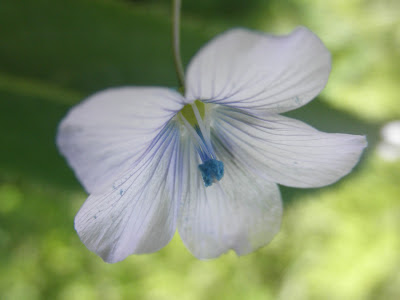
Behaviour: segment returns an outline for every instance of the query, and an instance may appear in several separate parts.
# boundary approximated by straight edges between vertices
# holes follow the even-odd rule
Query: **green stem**
[[[183,67],[180,54],[180,18],[181,0],[173,0],[172,26],[172,40],[173,46],[174,60],[175,68],[179,83],[180,87],[179,90],[183,91],[185,86],[185,80]]]

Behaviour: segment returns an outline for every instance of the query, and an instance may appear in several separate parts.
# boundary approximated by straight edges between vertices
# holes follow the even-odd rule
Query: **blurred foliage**
[[[221,19],[234,17],[244,19],[242,18],[250,17],[260,6],[262,1],[258,0],[249,0],[245,1],[241,0],[221,0],[217,1],[213,0],[204,0],[200,1],[192,0],[182,1],[182,13],[187,16],[197,16],[202,19],[206,19],[211,17]],[[168,0],[125,0],[126,2],[136,4],[157,5],[165,9],[170,7],[172,1]]]
[[[368,119],[383,120],[387,118],[400,118],[399,100],[400,86],[398,82],[400,75],[399,63],[400,59],[400,2],[395,0],[370,1],[366,0],[352,0],[322,1],[302,0],[297,2],[305,9],[299,21],[313,28],[318,28],[318,32],[334,55],[333,67],[334,71],[325,93],[326,97],[330,104],[353,112],[359,116]]]
[[[186,249],[177,235],[167,247],[155,254],[134,256],[114,265],[105,264],[82,244],[73,229],[73,218],[86,197],[71,171],[55,149],[54,140],[58,122],[70,107],[92,92],[111,86],[128,85],[152,85],[175,86],[176,82],[170,46],[169,0],[86,0],[19,0],[2,0],[0,5],[0,134],[2,141],[0,160],[0,299],[223,299],[400,299],[400,162],[385,163],[375,152],[381,125],[400,116],[399,102],[400,56],[400,1],[343,0],[333,1],[301,0],[269,1],[183,0],[182,51],[185,64],[199,47],[216,34],[236,25],[277,33],[287,33],[299,24],[304,24],[319,35],[333,54],[333,69],[330,81],[322,96],[307,106],[288,114],[303,120],[324,131],[366,134],[369,141],[369,148],[361,163],[351,175],[328,188],[308,190],[281,188],[286,207],[282,230],[270,245],[250,255],[238,259],[233,252],[211,261],[197,261]]]

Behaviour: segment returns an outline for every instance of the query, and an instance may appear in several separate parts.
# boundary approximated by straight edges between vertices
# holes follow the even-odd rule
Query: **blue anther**
[[[221,180],[224,174],[224,163],[215,159],[211,159],[206,161],[198,166],[199,170],[201,171],[203,180],[206,187],[210,186],[215,182]]]

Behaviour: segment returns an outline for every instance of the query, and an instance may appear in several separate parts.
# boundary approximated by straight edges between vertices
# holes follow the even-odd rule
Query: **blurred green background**
[[[199,261],[188,252],[177,234],[169,245],[155,254],[134,256],[114,265],[105,264],[81,243],[73,228],[73,218],[87,196],[56,149],[54,141],[58,123],[70,107],[92,93],[111,86],[132,85],[177,86],[170,47],[170,1],[76,0],[1,0],[0,8],[0,299],[277,299],[400,299],[400,160],[385,161],[377,151],[381,127],[389,121],[400,119],[400,2],[396,0],[341,0],[329,1],[307,0],[266,1],[258,0],[183,0],[182,39],[182,54],[185,65],[199,47],[215,35],[229,28],[241,26],[278,34],[287,33],[300,24],[307,26],[321,38],[333,54],[333,70],[328,85],[319,97],[310,104],[289,114],[325,131],[368,135],[369,147],[353,173],[334,185],[319,189],[281,189],[285,207],[282,230],[270,245],[250,255],[238,258],[232,252],[211,261]]]

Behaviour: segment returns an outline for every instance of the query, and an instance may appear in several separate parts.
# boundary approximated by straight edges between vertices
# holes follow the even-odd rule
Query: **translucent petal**
[[[101,193],[90,195],[76,216],[75,221],[75,228],[86,247],[100,256],[107,262],[114,263],[124,259],[131,254],[136,254],[154,252],[165,246],[170,240],[175,232],[177,208],[176,201],[181,194],[177,178],[179,174],[177,167],[180,142],[179,128],[172,120],[156,138],[140,160],[130,167],[130,171],[122,174],[115,179],[114,183]]]
[[[220,35],[215,38],[201,49],[192,60],[187,70],[187,88],[186,99],[200,99],[205,102],[210,102],[248,110],[259,110],[273,112],[283,112],[295,109],[305,104],[314,98],[324,87],[328,79],[331,67],[330,54],[318,37],[306,28],[300,27],[287,36],[274,36],[243,29],[234,29]]]
[[[215,133],[236,159],[264,178],[284,185],[296,187],[319,187],[333,183],[350,172],[358,161],[363,150],[367,144],[364,136],[345,134],[327,133],[321,132],[304,123],[294,119],[274,114],[265,114],[261,116],[253,116],[234,109],[219,106],[212,111],[214,122]]]
[[[164,88],[127,87],[110,89],[95,94],[71,109],[59,126],[57,138],[57,144],[61,152],[66,158],[68,162],[85,188],[89,192],[99,191],[141,156],[153,140],[160,132],[165,125],[183,106],[183,99],[177,92]]]
[[[282,215],[282,208],[280,194],[276,184],[269,182],[255,175],[234,159],[230,152],[220,143],[214,139],[214,145],[217,156],[222,160],[225,166],[225,174],[221,180],[206,188],[197,167],[201,162],[189,138],[184,137],[182,151],[182,177],[183,195],[178,218],[178,230],[181,237],[186,246],[197,258],[204,259],[216,257],[232,249],[239,255],[244,255],[270,242],[279,229]]]

